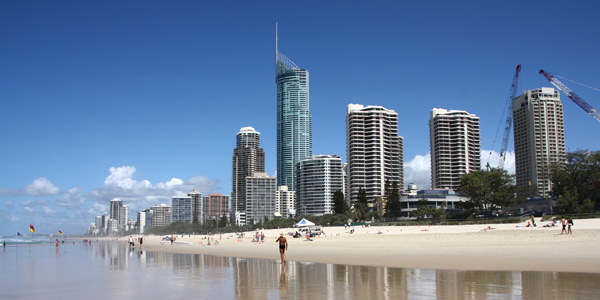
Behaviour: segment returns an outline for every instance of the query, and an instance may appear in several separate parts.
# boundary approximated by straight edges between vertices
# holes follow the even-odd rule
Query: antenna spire
[[[276,22],[276,61],[277,63],[278,51],[278,22]]]

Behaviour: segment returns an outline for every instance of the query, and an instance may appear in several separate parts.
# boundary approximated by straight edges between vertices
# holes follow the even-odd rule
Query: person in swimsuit
[[[562,230],[561,235],[566,232],[566,221],[564,217],[564,215],[561,220],[562,226]]]
[[[284,233],[280,233],[280,237],[277,238],[276,242],[280,243],[279,244],[279,249],[281,257],[281,264],[283,264],[286,262],[285,257],[285,252],[288,248],[288,245],[287,240],[284,236]]]

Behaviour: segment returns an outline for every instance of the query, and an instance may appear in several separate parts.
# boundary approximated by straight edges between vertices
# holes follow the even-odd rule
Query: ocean
[[[61,245],[57,250],[53,244],[23,245],[10,244],[1,254],[2,289],[0,289],[0,299],[241,299],[481,299],[597,299],[600,294],[600,274],[551,272],[437,270],[431,269],[409,269],[325,264],[290,261],[284,267],[276,260],[225,257],[197,254],[179,254],[144,251],[138,247],[132,249],[115,242],[94,242],[87,244],[73,240]]]

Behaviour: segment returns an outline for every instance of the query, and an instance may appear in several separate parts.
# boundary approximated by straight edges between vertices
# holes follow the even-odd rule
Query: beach
[[[561,235],[561,227],[543,228],[544,222],[537,221],[539,227],[524,228],[522,224],[481,224],[475,225],[355,227],[355,233],[351,234],[343,227],[324,227],[325,234],[308,241],[304,238],[292,238],[286,235],[289,246],[286,256],[288,260],[295,261],[381,267],[411,268],[453,270],[518,271],[548,271],[600,273],[600,260],[596,257],[600,250],[600,219],[575,220],[572,235]],[[186,242],[191,244],[160,244],[161,236],[146,236],[143,245],[145,251],[199,254],[253,258],[279,259],[279,253],[275,241],[281,232],[286,234],[295,231],[293,228],[263,230],[266,242],[258,244],[252,241],[254,232],[246,232],[244,239],[239,239],[235,234],[211,235],[210,239],[216,239],[220,242],[216,246],[213,240],[209,247],[206,235],[184,236],[177,236],[176,242]],[[496,229],[484,230],[489,226]],[[125,242],[126,238],[119,238]]]

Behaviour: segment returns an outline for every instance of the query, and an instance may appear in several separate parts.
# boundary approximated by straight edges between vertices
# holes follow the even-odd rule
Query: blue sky
[[[275,23],[279,21],[279,50],[310,74],[310,109],[313,115],[313,153],[339,155],[345,160],[345,116],[348,103],[383,106],[399,113],[399,132],[404,138],[405,182],[429,187],[429,111],[434,108],[466,110],[481,117],[482,152],[500,151],[502,130],[493,145],[516,65],[523,64],[518,91],[552,85],[537,72],[542,69],[594,87],[600,87],[600,47],[598,37],[600,2],[591,1],[380,1],[306,1],[298,2],[276,1],[101,1],[0,1],[0,170],[0,235],[26,230],[32,223],[40,233],[83,233],[96,216],[107,210],[110,198],[119,197],[135,211],[169,201],[175,192],[189,192],[193,188],[226,194],[231,191],[231,161],[236,134],[241,127],[252,126],[261,133],[261,143],[266,153],[266,171],[272,176],[276,169]],[[600,149],[600,124],[563,95],[567,150]],[[600,109],[600,92],[564,80],[567,85],[591,105]],[[505,165],[514,173],[514,154]]]

